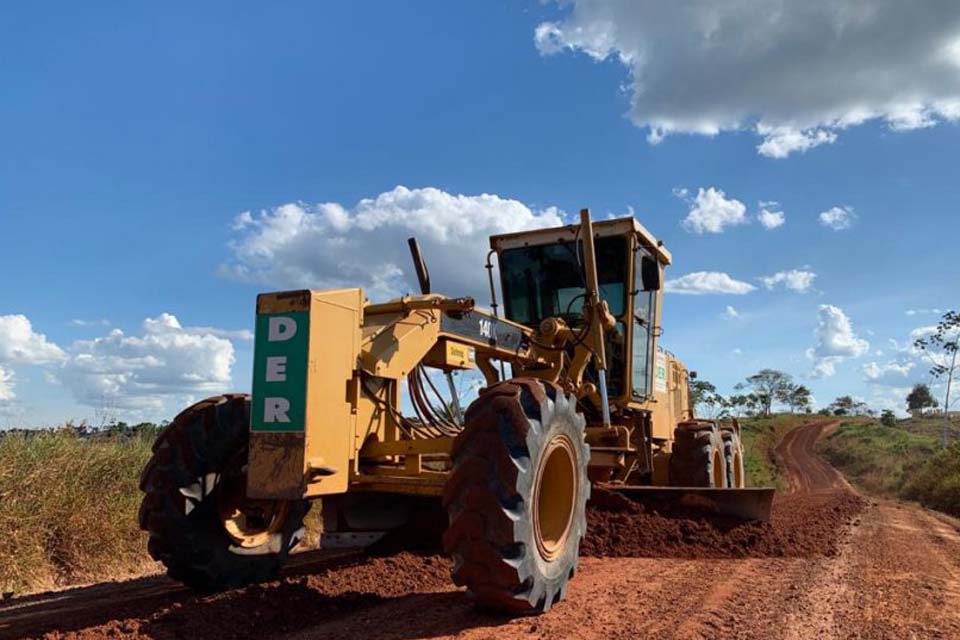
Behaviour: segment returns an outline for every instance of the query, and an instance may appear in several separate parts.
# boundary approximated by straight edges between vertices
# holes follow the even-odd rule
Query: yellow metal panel
[[[439,329],[439,311],[431,309],[423,309],[414,311],[390,324],[362,343],[361,364],[364,370],[376,376],[397,379],[405,378],[414,367],[418,365],[424,357],[437,342]]]
[[[305,474],[309,475],[319,469],[322,473],[319,483],[311,483],[309,495],[319,495],[341,493],[347,490],[354,447],[355,419],[354,407],[350,397],[360,349],[363,314],[363,295],[361,289],[312,292],[310,312],[310,333],[307,393]]]

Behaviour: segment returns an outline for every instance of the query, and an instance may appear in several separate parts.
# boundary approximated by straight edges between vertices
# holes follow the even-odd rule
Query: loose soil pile
[[[748,523],[725,517],[708,517],[688,512],[659,513],[609,491],[595,490],[587,513],[588,534],[581,547],[581,555],[601,557],[743,558],[748,557],[801,557],[832,556],[837,553],[840,534],[846,526],[854,522],[865,505],[865,501],[857,495],[850,493],[791,494],[775,497],[771,523]]]

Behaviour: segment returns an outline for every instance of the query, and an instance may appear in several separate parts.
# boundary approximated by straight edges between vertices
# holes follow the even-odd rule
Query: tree
[[[759,403],[761,415],[770,416],[772,404],[776,400],[783,401],[792,384],[792,377],[788,374],[774,369],[764,369],[747,378],[745,382],[736,385],[737,390],[751,388]]]
[[[855,400],[852,396],[846,395],[837,398],[829,407],[834,416],[857,415],[862,415],[869,410],[865,402]]]
[[[689,383],[689,393],[691,406],[697,409],[702,407],[703,411],[696,411],[696,415],[702,415],[708,418],[713,419],[721,417],[726,411],[728,404],[727,400],[721,395],[717,393],[714,385],[706,380],[694,380]]]
[[[811,391],[803,385],[790,385],[784,396],[783,401],[791,408],[791,412],[795,412],[798,410],[804,411],[810,408],[812,397]]]
[[[960,349],[960,312],[954,311],[947,311],[943,316],[932,332],[921,336],[914,342],[914,347],[926,355],[932,364],[930,372],[934,378],[946,378],[946,388],[944,398],[944,423],[942,439],[942,444],[945,449],[948,445],[950,397],[953,377],[957,367],[957,356]]]
[[[932,394],[929,388],[926,384],[916,384],[906,398],[908,410],[912,413],[923,415],[925,409],[938,407],[938,403]]]
[[[880,419],[881,424],[888,427],[892,427],[896,426],[896,416],[893,411],[889,409],[884,409],[881,414]]]
[[[710,394],[716,394],[716,387],[711,383],[705,380],[697,379],[689,382],[689,399],[691,406],[695,407],[703,402],[704,398]]]

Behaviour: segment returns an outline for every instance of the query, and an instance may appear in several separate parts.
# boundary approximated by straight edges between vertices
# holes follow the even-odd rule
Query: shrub
[[[956,443],[947,449],[941,451],[928,460],[909,480],[905,489],[906,497],[916,500],[927,507],[960,517],[960,443]]]

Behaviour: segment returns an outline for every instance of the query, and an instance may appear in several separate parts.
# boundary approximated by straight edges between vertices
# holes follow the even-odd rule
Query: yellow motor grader
[[[441,544],[454,561],[453,578],[482,605],[516,613],[542,613],[562,598],[575,569],[592,484],[635,498],[661,500],[762,521],[769,517],[772,489],[745,489],[740,426],[695,419],[688,393],[689,371],[660,345],[663,274],[671,253],[632,217],[593,223],[585,209],[578,224],[491,237],[487,263],[493,312],[477,309],[473,299],[432,294],[428,270],[414,238],[409,240],[421,292],[378,304],[368,303],[361,289],[267,293],[257,296],[253,393],[211,397],[186,409],[161,433],[141,480],[140,526],[149,533],[149,551],[177,579],[198,590],[217,590],[273,578],[304,533],[303,520],[311,501],[322,500],[322,547],[365,546],[407,522],[420,503],[443,504],[449,519]],[[462,411],[451,374],[475,369],[486,383],[470,406]],[[499,315],[492,256],[497,255],[503,312]]]

